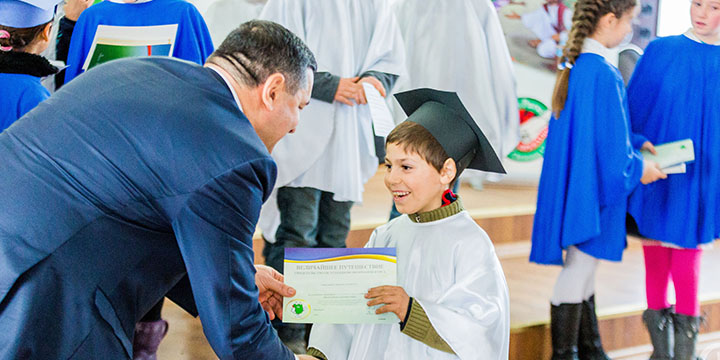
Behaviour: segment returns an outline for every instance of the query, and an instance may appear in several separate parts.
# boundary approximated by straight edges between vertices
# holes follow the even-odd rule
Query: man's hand
[[[362,86],[362,83],[368,83],[374,86],[383,97],[386,97],[386,91],[384,87],[380,81],[377,78],[370,76],[366,77],[364,77],[357,82]],[[363,97],[366,99],[364,91],[364,87],[363,90]]]
[[[654,146],[650,141],[647,141],[643,143],[641,149],[640,147],[641,152],[642,150],[646,150],[652,154],[654,155],[658,155]]]
[[[386,304],[376,310],[376,314],[391,312],[395,313],[400,320],[403,322],[407,314],[409,300],[410,298],[403,288],[398,286],[380,286],[369,290],[365,297],[372,300],[367,303],[368,306],[372,306],[380,304]]]
[[[255,279],[256,285],[259,290],[259,300],[263,308],[268,314],[272,321],[276,316],[282,320],[282,311],[283,297],[290,297],[295,295],[295,290],[291,287],[284,284],[284,276],[272,268],[264,265],[255,265],[256,270]]]
[[[65,0],[63,7],[64,15],[66,19],[73,21],[77,21],[82,12],[90,6],[94,2],[91,0]]]
[[[313,356],[309,355],[303,355],[297,354],[299,355],[296,355],[299,360],[319,360],[319,359]]]
[[[337,88],[334,100],[353,107],[355,103],[360,104],[366,103],[364,100],[364,91],[361,84],[356,83],[360,77],[355,77],[351,78],[341,78]]]

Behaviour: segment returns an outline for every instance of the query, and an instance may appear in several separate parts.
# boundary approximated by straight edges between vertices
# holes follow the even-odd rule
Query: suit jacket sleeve
[[[273,331],[268,317],[258,301],[258,289],[255,284],[255,270],[253,260],[252,238],[262,203],[267,199],[274,184],[277,169],[270,156],[248,162],[214,178],[191,195],[174,220],[173,225],[188,273],[195,301],[206,337],[220,359],[293,359],[292,353],[282,344]]]

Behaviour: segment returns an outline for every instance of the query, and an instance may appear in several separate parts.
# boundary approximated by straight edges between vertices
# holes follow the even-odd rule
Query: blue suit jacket
[[[105,359],[132,358],[132,333],[137,320],[166,294],[193,313],[197,309],[210,344],[221,359],[292,359],[292,354],[278,339],[258,301],[254,277],[252,238],[261,205],[273,188],[277,169],[267,150],[234,101],[229,88],[212,69],[169,58],[125,59],[102,65],[70,83],[0,135],[0,186],[5,190],[0,198],[0,329],[0,358],[65,359]]]

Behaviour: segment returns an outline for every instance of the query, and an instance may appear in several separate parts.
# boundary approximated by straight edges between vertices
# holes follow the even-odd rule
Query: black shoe
[[[587,300],[583,301],[582,307],[578,343],[578,355],[580,360],[611,360],[605,353],[603,349],[598,327],[598,322],[596,314],[594,295],[593,295]]]
[[[691,316],[674,313],[672,315],[674,331],[674,360],[694,360],[698,359],[695,353],[701,317],[697,316]]]
[[[648,330],[653,347],[653,351],[650,360],[673,360],[671,349],[671,340],[673,336],[672,312],[672,308],[666,308],[668,309],[656,310],[648,309],[643,312],[642,318]]]
[[[553,351],[552,360],[578,360],[578,342],[582,305],[581,303],[573,304],[568,304],[564,303],[559,305],[551,305],[551,335]]]

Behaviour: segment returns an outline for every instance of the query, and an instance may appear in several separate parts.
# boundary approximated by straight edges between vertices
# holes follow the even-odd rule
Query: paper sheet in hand
[[[693,143],[691,139],[682,140],[654,146],[658,155],[654,155],[646,151],[641,152],[647,160],[655,161],[660,167],[662,169],[673,167],[688,162],[694,161],[695,160]]]
[[[283,321],[291,323],[330,323],[345,324],[368,323],[396,323],[400,321],[394,313],[375,314],[375,310],[382,305],[369,307],[364,296],[370,288],[385,285],[397,285],[395,248],[285,248],[284,279],[286,284],[296,289],[296,296],[283,299]]]
[[[363,86],[370,111],[373,124],[374,132],[376,136],[385,137],[390,133],[395,126],[392,116],[385,100],[377,89],[372,85],[368,83],[363,83]]]
[[[174,24],[171,25],[145,26],[117,26],[99,25],[82,69],[87,70],[95,66],[111,60],[128,57],[151,56],[172,56],[178,25]]]

